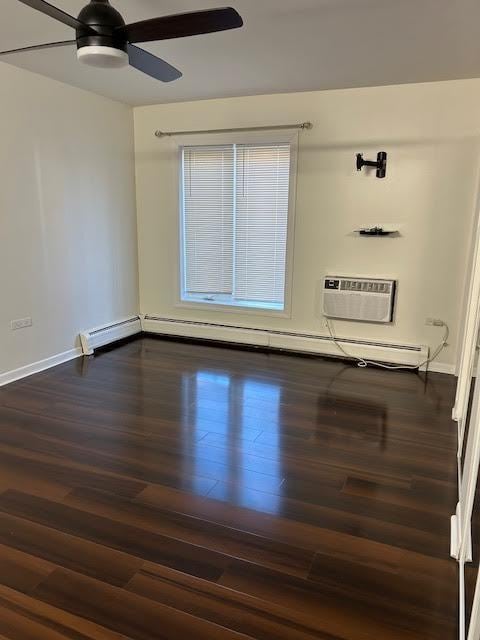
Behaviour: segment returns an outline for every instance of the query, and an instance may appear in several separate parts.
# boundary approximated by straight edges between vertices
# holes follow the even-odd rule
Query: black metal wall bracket
[[[386,175],[387,157],[387,153],[382,151],[377,154],[377,161],[364,160],[362,153],[357,153],[356,159],[356,163],[357,171],[361,171],[364,166],[375,167],[376,169],[376,178],[384,178]]]

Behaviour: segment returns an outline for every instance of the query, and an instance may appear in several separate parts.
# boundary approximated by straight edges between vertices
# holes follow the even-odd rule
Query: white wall
[[[326,332],[319,313],[319,280],[327,273],[391,277],[399,280],[398,300],[395,324],[382,326],[336,321],[338,335],[434,346],[441,340],[442,329],[424,326],[425,317],[437,317],[447,321],[451,329],[450,345],[438,360],[448,369],[455,361],[460,311],[477,185],[480,150],[480,80],[450,82],[214,100],[141,107],[134,109],[141,312],[173,318],[194,319],[253,327]],[[154,138],[154,130],[190,130],[290,123],[312,121],[315,129],[301,134],[298,171],[292,318],[273,318],[254,313],[246,314],[184,309],[176,306],[177,293],[175,281],[178,208],[177,199],[176,157],[170,141]],[[373,158],[380,149],[390,154],[386,180],[357,173],[354,166],[356,151]],[[352,234],[355,228],[379,222],[399,224],[401,238],[361,238]]]
[[[400,284],[395,324],[387,326],[335,322],[340,335],[435,346],[441,330],[423,325],[427,315],[446,319],[452,330],[450,345],[439,360],[447,366],[454,363],[467,255],[476,193],[480,151],[480,79],[454,82],[227,99],[135,108],[135,129],[141,311],[166,317],[200,320],[245,326],[326,333],[318,310],[320,278],[328,273],[371,275],[398,278]],[[129,107],[1,63],[0,141],[0,374],[74,348],[79,330],[138,313],[137,260],[132,113]],[[176,306],[177,206],[176,157],[169,142],[154,138],[155,129],[202,129],[298,122],[311,119],[315,129],[301,134],[297,193],[292,318],[273,318],[256,313],[246,314],[184,309]],[[354,155],[358,150],[373,158],[379,149],[389,152],[388,177],[383,181],[354,170]],[[360,238],[351,234],[352,229],[375,222],[400,224],[401,238]],[[12,333],[10,321],[31,315],[33,327]]]
[[[133,124],[131,108],[95,95],[1,63],[0,68],[0,349],[0,374],[75,348],[80,330],[138,313],[138,284],[133,145]],[[32,328],[11,332],[10,320],[29,316],[34,320]]]

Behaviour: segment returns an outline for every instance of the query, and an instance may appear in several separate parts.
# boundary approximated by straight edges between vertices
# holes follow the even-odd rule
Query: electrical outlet
[[[11,329],[13,330],[17,330],[29,327],[31,327],[33,323],[32,322],[32,318],[28,317],[28,318],[19,319],[11,321]]]
[[[436,318],[426,318],[425,324],[428,326],[438,326],[436,327],[444,326],[444,324],[445,324],[443,320]]]

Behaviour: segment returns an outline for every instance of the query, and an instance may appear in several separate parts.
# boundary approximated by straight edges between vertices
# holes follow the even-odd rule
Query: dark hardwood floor
[[[0,389],[0,639],[23,640],[217,639],[294,640],[454,640],[456,634],[457,575],[455,562],[449,559],[449,520],[456,502],[455,430],[450,419],[454,393],[454,377],[363,369],[338,361],[251,352],[144,337],[92,358],[76,360]]]

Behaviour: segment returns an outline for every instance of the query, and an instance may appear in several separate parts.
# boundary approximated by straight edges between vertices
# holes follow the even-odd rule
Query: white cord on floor
[[[327,327],[332,340],[337,347],[347,358],[357,360],[357,366],[364,368],[368,367],[369,365],[391,370],[405,369],[410,370],[417,369],[435,360],[447,344],[449,336],[449,328],[447,324],[443,323],[445,329],[442,341],[434,351],[431,357],[417,365],[388,365],[376,361],[368,360],[349,354],[338,341],[335,335],[329,319],[325,318]]]

